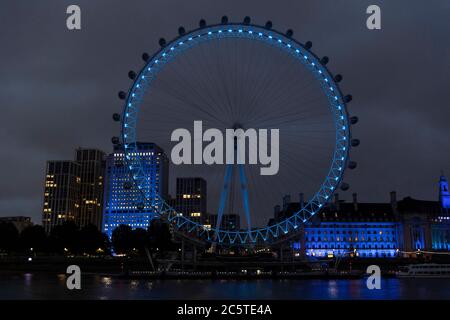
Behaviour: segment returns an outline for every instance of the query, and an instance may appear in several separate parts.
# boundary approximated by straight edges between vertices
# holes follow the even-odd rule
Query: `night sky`
[[[345,179],[351,186],[350,191],[340,193],[341,197],[349,199],[352,192],[357,192],[360,201],[388,202],[389,191],[396,190],[400,198],[408,195],[422,199],[437,199],[437,182],[441,169],[450,176],[450,148],[448,144],[450,133],[449,83],[450,59],[450,1],[338,1],[334,0],[322,1],[253,1],[231,0],[224,2],[205,0],[199,1],[161,0],[121,1],[115,0],[55,1],[2,0],[0,4],[0,104],[2,119],[0,130],[3,145],[0,151],[0,216],[25,215],[40,223],[46,160],[73,159],[75,147],[95,147],[111,153],[110,137],[119,134],[119,128],[111,119],[111,113],[121,111],[121,103],[116,92],[128,89],[130,82],[126,75],[129,69],[138,70],[142,66],[141,53],[157,51],[159,37],[170,39],[177,35],[177,28],[182,24],[187,30],[197,27],[199,18],[205,18],[207,22],[219,22],[222,15],[228,15],[231,21],[240,21],[248,14],[254,23],[262,24],[271,19],[275,29],[283,31],[292,28],[296,39],[302,42],[312,40],[315,54],[330,56],[329,70],[343,74],[342,90],[355,98],[349,105],[350,114],[359,116],[361,122],[353,129],[353,135],[361,140],[361,146],[353,150],[351,158],[359,163],[358,170],[346,172]],[[66,6],[77,3],[82,9],[82,31],[69,31],[66,27]],[[372,31],[366,28],[366,8],[371,4],[380,5],[382,12],[382,30]]]

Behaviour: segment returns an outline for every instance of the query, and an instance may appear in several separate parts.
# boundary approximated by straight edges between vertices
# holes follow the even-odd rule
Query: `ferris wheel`
[[[292,30],[283,33],[273,29],[270,21],[262,25],[252,24],[248,16],[240,23],[231,23],[225,15],[218,24],[208,25],[202,18],[198,28],[189,32],[180,26],[177,38],[170,41],[160,38],[160,49],[153,55],[143,54],[144,65],[138,73],[130,71],[128,75],[134,81],[128,92],[119,91],[119,97],[125,101],[122,114],[113,114],[114,120],[121,123],[121,138],[113,137],[113,144],[123,144],[126,164],[131,176],[129,184],[141,191],[148,187],[148,177],[143,159],[138,154],[138,141],[152,141],[168,153],[175,147],[171,134],[180,128],[194,129],[200,121],[202,130],[214,129],[222,132],[231,129],[245,134],[249,132],[278,132],[276,147],[273,137],[248,148],[242,151],[243,159],[249,158],[251,153],[261,155],[261,149],[278,153],[276,174],[261,175],[263,165],[243,161],[236,163],[217,162],[208,164],[203,161],[177,164],[170,163],[170,186],[176,177],[203,177],[208,183],[208,212],[215,218],[213,224],[205,224],[180,213],[165,199],[143,192],[138,208],[151,206],[156,214],[173,224],[176,229],[201,239],[226,245],[247,245],[272,242],[297,231],[311,217],[318,213],[331,198],[338,187],[346,191],[350,186],[342,180],[345,170],[356,168],[356,162],[348,160],[350,149],[359,145],[359,140],[351,137],[351,126],[358,122],[357,116],[348,116],[347,105],[352,99],[352,95],[343,95],[338,85],[343,78],[340,74],[333,75],[326,66],[330,59],[325,56],[320,58],[311,51],[312,42],[301,43],[294,39]],[[287,194],[299,196],[298,206],[290,209],[289,214],[276,216],[276,211],[287,210],[276,206]],[[238,228],[228,229],[222,222],[231,213],[238,215],[240,222]],[[234,135],[234,152],[239,139],[245,140],[248,136]],[[205,140],[200,136],[196,141],[203,146]]]

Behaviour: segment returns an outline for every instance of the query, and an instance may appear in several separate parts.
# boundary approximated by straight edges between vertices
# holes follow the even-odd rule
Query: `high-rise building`
[[[105,157],[105,153],[96,149],[88,149],[80,148],[76,150],[76,161],[80,166],[80,177],[81,181],[80,186],[80,207],[79,214],[77,217],[77,224],[81,227],[91,224],[97,226],[100,231],[101,228],[104,187]]]
[[[42,222],[46,232],[50,232],[53,227],[61,224],[66,221],[71,221],[76,222],[76,218],[79,214],[80,210],[80,187],[81,183],[80,172],[80,166],[77,162],[71,161],[48,161],[46,165],[46,171],[43,209]]]
[[[160,147],[153,143],[137,143],[137,147],[136,156],[141,158],[144,171],[148,177],[148,183],[143,186],[141,191],[133,185],[126,187],[132,180],[128,169],[126,166],[124,149],[122,145],[116,145],[112,154],[107,157],[106,166],[105,187],[103,217],[103,230],[110,238],[114,229],[121,224],[129,225],[133,228],[147,228],[154,215],[154,211],[151,207],[152,202],[158,206],[158,202],[162,199],[166,199],[168,191],[168,159],[164,152]]]
[[[202,224],[205,222],[207,206],[207,182],[203,178],[197,177],[189,177],[185,178],[176,178],[176,187],[175,210],[192,220]]]

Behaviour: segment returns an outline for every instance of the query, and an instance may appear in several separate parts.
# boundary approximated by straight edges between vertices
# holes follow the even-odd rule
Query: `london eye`
[[[113,115],[114,120],[121,123],[121,136],[113,138],[113,143],[123,145],[126,165],[131,176],[125,187],[141,190],[141,201],[135,205],[139,209],[151,208],[155,215],[169,221],[178,232],[184,232],[202,240],[225,245],[251,245],[257,243],[270,243],[297,232],[301,226],[324,207],[337,189],[347,190],[349,186],[343,179],[346,168],[354,169],[357,163],[349,159],[350,149],[359,145],[359,140],[351,137],[351,125],[358,123],[358,118],[349,116],[347,106],[353,96],[343,94],[338,84],[344,77],[331,73],[327,66],[329,58],[325,56],[320,57],[312,52],[312,43],[296,41],[292,29],[282,32],[274,30],[270,21],[262,25],[253,24],[248,16],[240,23],[229,22],[225,15],[220,23],[209,25],[202,18],[197,29],[187,32],[183,26],[178,29],[178,36],[172,40],[159,39],[159,48],[153,55],[143,54],[144,65],[139,72],[130,71],[128,75],[133,83],[127,92],[121,91],[118,96],[125,102],[122,113]],[[254,130],[257,134],[263,130],[278,130],[279,140],[275,149],[273,138],[265,146],[260,142],[243,151],[244,159],[250,158],[252,152],[261,155],[261,147],[267,152],[276,150],[279,154],[276,174],[260,174],[265,163],[233,163],[217,162],[212,164],[201,161],[177,164],[169,162],[170,171],[169,185],[174,185],[175,177],[203,177],[208,183],[208,213],[214,218],[213,223],[198,220],[177,211],[169,200],[148,190],[149,178],[138,150],[139,141],[152,141],[169,154],[175,144],[170,135],[179,128],[193,131],[200,122],[203,134],[208,128],[224,132],[228,129]],[[288,214],[276,216],[277,206],[286,194],[297,198],[299,205]],[[238,227],[229,228],[222,222],[228,214],[236,214],[240,222]],[[194,137],[192,144],[205,145],[204,136]],[[236,140],[241,138],[237,135],[233,146],[236,151]]]

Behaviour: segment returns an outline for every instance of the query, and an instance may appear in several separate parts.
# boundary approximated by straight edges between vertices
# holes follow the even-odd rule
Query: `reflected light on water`
[[[64,274],[58,274],[57,277],[58,281],[61,285],[65,285],[66,281],[66,275]]]
[[[34,274],[29,273],[25,273],[24,276],[25,285],[28,286],[30,286],[32,281],[33,275]]]
[[[132,280],[130,283],[129,287],[131,288],[129,289],[136,290],[138,288],[139,284],[139,282],[135,280]]]
[[[331,299],[336,299],[338,298],[338,294],[339,292],[337,282],[334,280],[330,280],[328,284],[328,293]]]

